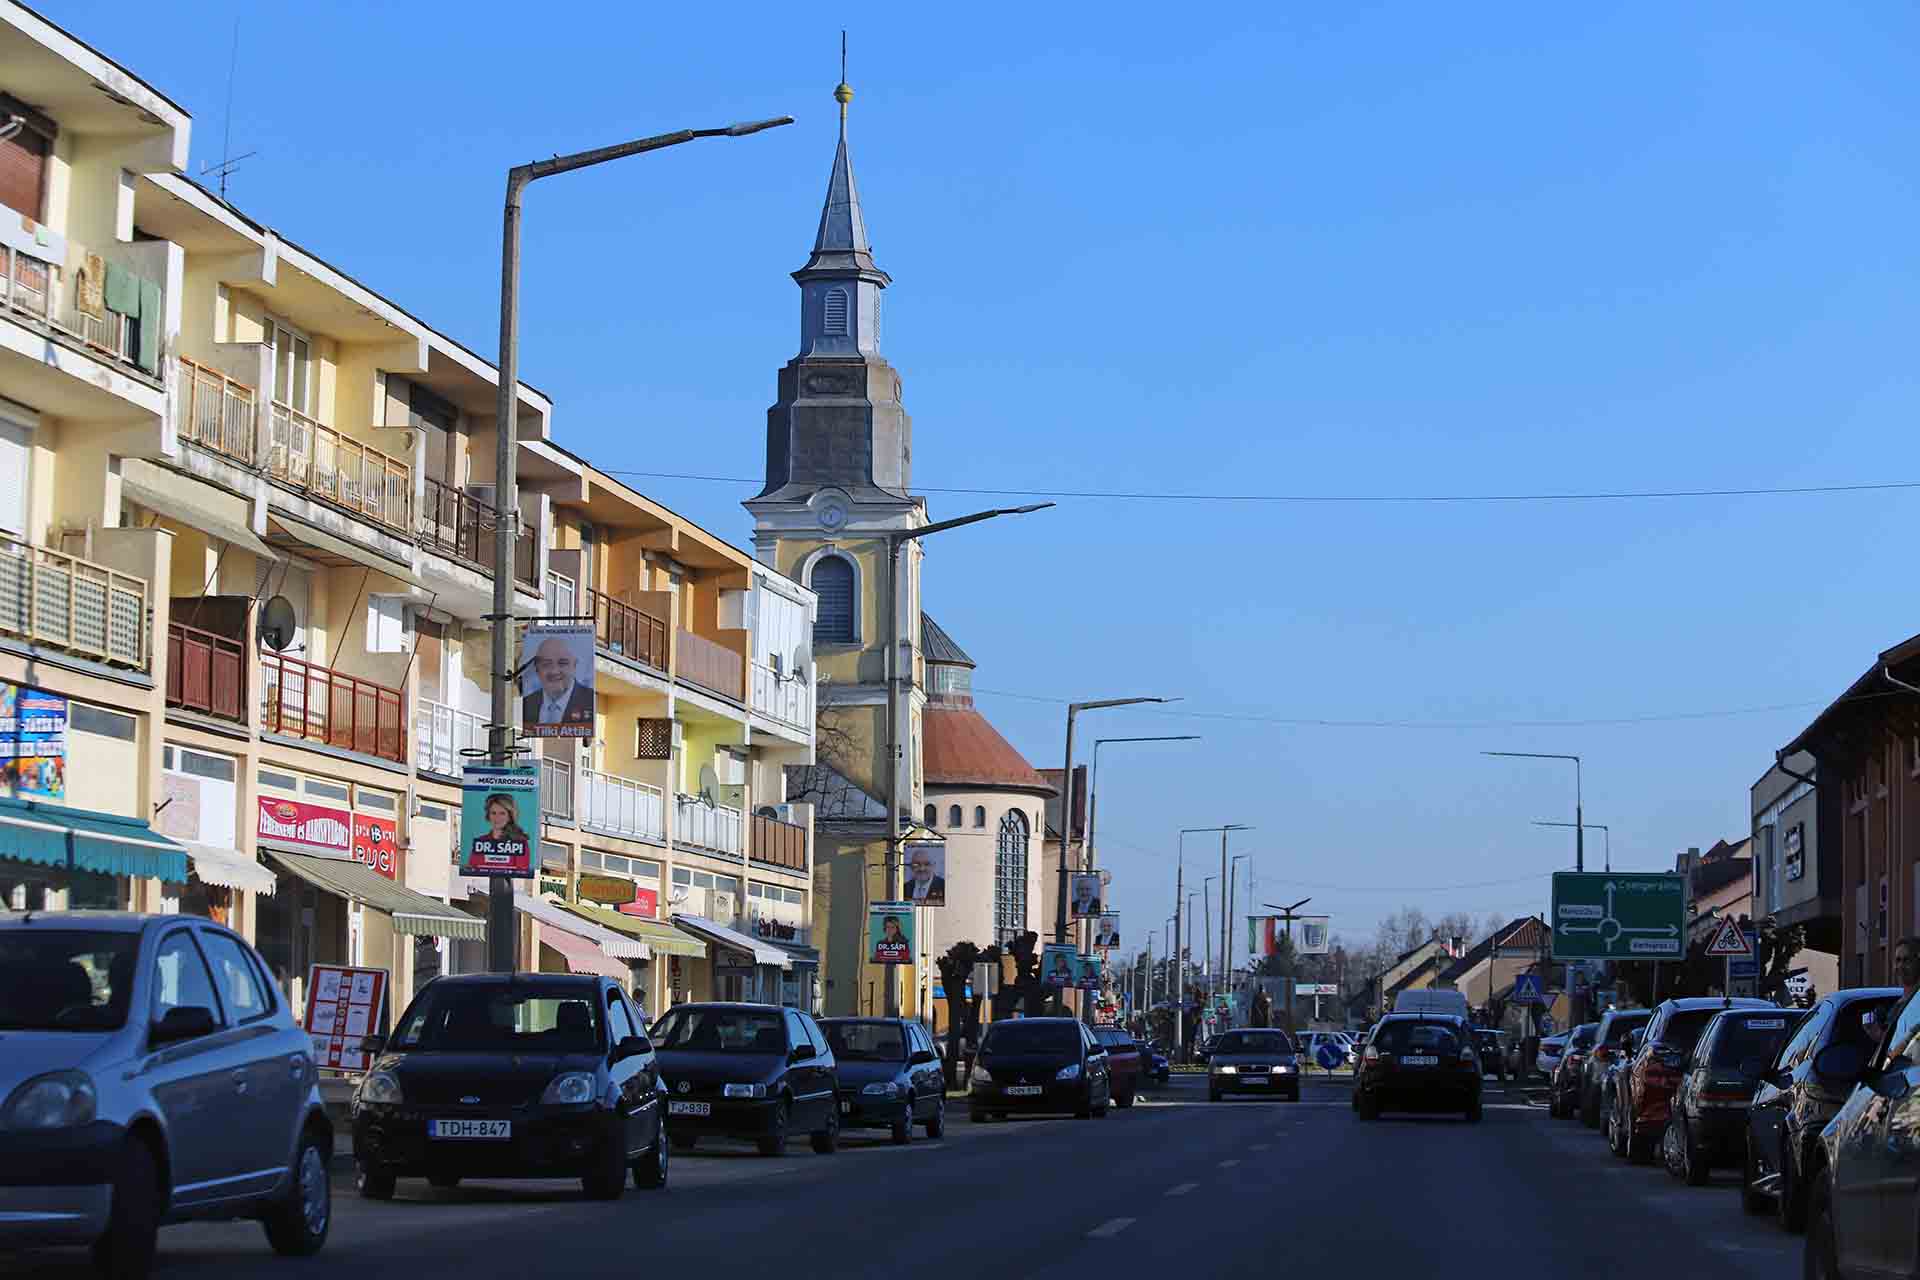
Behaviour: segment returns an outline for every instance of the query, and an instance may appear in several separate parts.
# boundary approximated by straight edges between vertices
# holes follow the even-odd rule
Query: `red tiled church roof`
[[[966,785],[1014,788],[1049,794],[1055,790],[979,712],[971,708],[928,706],[923,713],[923,769],[928,785]]]

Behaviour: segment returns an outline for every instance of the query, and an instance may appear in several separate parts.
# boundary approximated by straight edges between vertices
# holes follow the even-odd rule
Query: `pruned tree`
[[[983,963],[996,964],[1001,954],[997,945],[982,948],[970,941],[960,941],[935,960],[948,1006],[948,1049],[945,1066],[947,1090],[951,1091],[958,1087],[962,1041],[970,1039],[977,1043],[980,996],[967,994],[967,987],[976,966]]]
[[[1759,978],[1758,993],[1781,1004],[1789,1003],[1786,981],[1794,959],[1805,946],[1805,925],[1780,926],[1772,916],[1768,916],[1757,925],[1757,955]]]

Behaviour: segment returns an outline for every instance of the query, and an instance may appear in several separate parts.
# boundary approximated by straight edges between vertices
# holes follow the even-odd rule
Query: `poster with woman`
[[[1077,985],[1077,970],[1078,958],[1076,950],[1071,944],[1048,943],[1044,945],[1042,959],[1042,984],[1051,987],[1071,988]]]
[[[1075,985],[1083,991],[1098,991],[1102,989],[1103,965],[1100,955],[1081,954],[1076,956],[1075,974],[1076,978]]]
[[[459,866],[468,875],[532,878],[536,875],[535,840],[529,833],[540,828],[539,770],[537,765],[468,765],[463,771],[463,800],[460,833]]]
[[[869,958],[871,963],[893,965],[911,964],[914,960],[913,930],[915,917],[913,902],[872,902],[869,907]]]

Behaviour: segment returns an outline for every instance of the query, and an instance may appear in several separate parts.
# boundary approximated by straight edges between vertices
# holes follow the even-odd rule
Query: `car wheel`
[[[937,1101],[933,1115],[925,1124],[924,1129],[927,1137],[931,1139],[940,1139],[944,1133],[944,1120],[945,1102],[943,1097]]]
[[[643,1160],[633,1166],[631,1172],[634,1185],[637,1189],[650,1190],[664,1189],[668,1183],[670,1167],[670,1152],[672,1144],[663,1130],[656,1135],[656,1141]]]
[[[1711,1168],[1707,1154],[1694,1140],[1690,1128],[1681,1115],[1678,1141],[1682,1163],[1682,1180],[1689,1186],[1705,1186],[1709,1182]]]
[[[810,1145],[815,1154],[830,1155],[837,1151],[840,1129],[837,1109],[829,1109],[827,1123],[823,1129],[813,1132],[810,1136]]]
[[[914,1123],[913,1118],[913,1103],[910,1097],[906,1102],[902,1116],[893,1125],[891,1131],[892,1142],[896,1145],[905,1145],[911,1142]]]
[[[697,1134],[672,1134],[670,1138],[670,1144],[674,1149],[683,1153],[691,1152],[696,1149],[698,1142]]]
[[[1476,1096],[1470,1101],[1465,1110],[1465,1119],[1471,1123],[1478,1123],[1482,1121],[1483,1115],[1483,1102],[1481,1098]]]
[[[985,1124],[991,1122],[992,1116],[990,1112],[975,1108],[969,1110],[969,1122],[975,1124]]]
[[[1662,1134],[1658,1149],[1661,1165],[1669,1175],[1677,1180],[1684,1179],[1684,1158],[1681,1146],[1682,1139],[1679,1125],[1670,1119]]]
[[[372,1200],[389,1200],[394,1196],[397,1180],[393,1175],[373,1171],[364,1164],[359,1164],[356,1170],[356,1189],[361,1198]]]
[[[1796,1175],[1797,1162],[1783,1149],[1779,1163],[1779,1185],[1777,1193],[1776,1212],[1781,1228],[1790,1233],[1798,1233],[1808,1229],[1809,1211],[1807,1187]]]
[[[617,1136],[609,1135],[599,1161],[599,1166],[583,1176],[581,1180],[584,1193],[590,1199],[602,1201],[620,1200],[625,1190],[629,1172],[624,1146]]]
[[[790,1118],[790,1103],[783,1099],[776,1103],[768,1134],[757,1139],[756,1145],[760,1155],[772,1157],[784,1154],[786,1148]]]
[[[1625,1140],[1625,1132],[1618,1109],[1616,1105],[1608,1109],[1605,1118],[1605,1136],[1610,1150],[1616,1158],[1624,1160],[1628,1158],[1628,1152]]]
[[[462,1179],[460,1175],[454,1174],[435,1174],[428,1177],[429,1185],[437,1189],[450,1190],[458,1187]]]
[[[1747,1150],[1744,1161],[1742,1185],[1742,1207],[1748,1214],[1757,1215],[1766,1213],[1771,1207],[1768,1196],[1754,1189],[1760,1175],[1752,1147],[1752,1136],[1749,1132],[1747,1140]]]
[[[1114,1097],[1114,1104],[1123,1109],[1130,1109],[1134,1104],[1137,1095],[1130,1089]]]
[[[1832,1213],[1830,1187],[1823,1177],[1813,1188],[1809,1201],[1807,1215],[1807,1236],[1803,1256],[1803,1277],[1807,1280],[1842,1280],[1837,1258],[1837,1237]]]
[[[1380,1106],[1378,1097],[1369,1093],[1357,1100],[1357,1109],[1360,1119],[1365,1122],[1378,1121],[1380,1114]]]
[[[97,1270],[110,1280],[144,1280],[151,1268],[155,1252],[161,1205],[158,1170],[153,1152],[143,1140],[131,1139],[124,1146],[114,1181],[107,1230],[93,1246],[92,1255]]]
[[[305,1257],[317,1253],[325,1243],[331,1223],[331,1184],[328,1171],[328,1153],[323,1153],[316,1135],[308,1133],[303,1135],[292,1169],[293,1175],[286,1198],[263,1214],[261,1221],[270,1246],[281,1256]]]

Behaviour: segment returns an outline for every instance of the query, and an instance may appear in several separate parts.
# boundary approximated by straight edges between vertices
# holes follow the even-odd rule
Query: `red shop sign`
[[[356,813],[353,817],[352,857],[390,880],[398,878],[399,856],[396,820]]]
[[[349,853],[352,830],[352,816],[349,810],[265,796],[258,797],[257,836],[319,852],[341,855]]]
[[[658,918],[658,893],[656,889],[636,888],[633,902],[620,904],[616,909],[620,913],[650,919]]]

